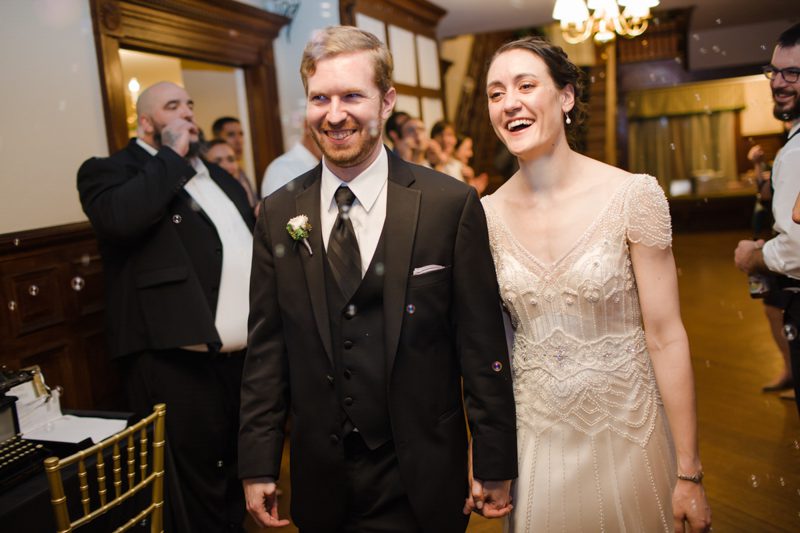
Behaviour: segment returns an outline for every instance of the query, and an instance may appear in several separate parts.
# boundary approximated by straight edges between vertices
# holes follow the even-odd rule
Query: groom
[[[473,189],[449,177],[402,161],[385,150],[380,133],[395,104],[396,92],[391,85],[392,59],[387,47],[371,34],[352,27],[331,27],[317,33],[305,47],[300,71],[307,95],[307,121],[324,157],[321,164],[266,198],[255,233],[248,349],[243,376],[239,461],[249,512],[262,527],[288,524],[278,516],[275,481],[279,475],[286,420],[291,413],[291,461],[292,517],[302,532],[344,531],[463,532],[469,519],[461,512],[468,489],[468,446],[464,405],[473,440],[474,481],[472,489],[486,516],[501,516],[510,511],[509,486],[517,471],[514,403],[497,286],[483,211]],[[310,227],[296,220],[287,228],[288,220],[306,214]]]

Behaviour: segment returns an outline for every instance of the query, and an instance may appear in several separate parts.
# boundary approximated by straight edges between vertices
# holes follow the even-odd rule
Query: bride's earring
[[[567,113],[566,111],[565,114],[565,122],[568,126],[569,125],[573,122]]]

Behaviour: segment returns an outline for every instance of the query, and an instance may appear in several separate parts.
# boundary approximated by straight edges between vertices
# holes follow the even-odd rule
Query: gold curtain
[[[735,149],[736,143],[734,130],[736,117],[734,111],[720,111],[718,112],[655,118],[631,121],[629,132],[629,169],[633,172],[647,173],[656,176],[664,189],[668,191],[670,182],[679,179],[687,179],[700,175],[714,175],[733,179],[737,178]]]
[[[645,119],[666,116],[673,116],[739,110],[746,106],[744,85],[739,82],[705,82],[666,88],[632,91],[626,97],[627,112],[629,119]]]
[[[643,172],[655,175],[667,192],[671,181],[703,175],[719,176],[731,179],[737,178],[735,144],[736,113],[745,107],[746,102],[744,86],[739,82],[716,81],[682,85],[675,87],[634,91],[627,95],[626,104],[629,121],[629,142],[628,157],[629,169],[634,172]]]

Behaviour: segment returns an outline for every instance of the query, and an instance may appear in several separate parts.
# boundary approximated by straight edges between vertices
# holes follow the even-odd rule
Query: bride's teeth
[[[524,119],[520,119],[511,122],[507,125],[507,129],[512,130],[513,130],[518,127],[523,126],[531,125],[533,122],[530,120]]]

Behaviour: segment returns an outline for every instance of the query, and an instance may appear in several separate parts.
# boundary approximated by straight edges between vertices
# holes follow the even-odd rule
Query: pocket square
[[[415,268],[414,269],[412,275],[415,276],[421,275],[427,273],[436,271],[441,270],[445,268],[445,266],[434,264],[424,266]]]

